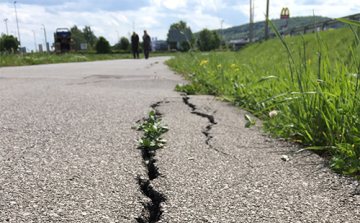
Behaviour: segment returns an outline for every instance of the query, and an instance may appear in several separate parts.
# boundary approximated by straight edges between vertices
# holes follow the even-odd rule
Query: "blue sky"
[[[148,30],[149,36],[165,39],[170,25],[184,19],[194,32],[200,31],[204,28],[213,29],[220,29],[222,19],[224,28],[249,23],[249,0],[101,0],[75,0],[71,1],[65,0],[18,0],[16,6],[22,45],[31,50],[35,49],[34,42],[34,32],[37,44],[45,44],[44,30],[41,29],[43,23],[46,29],[47,40],[52,44],[54,31],[58,28],[69,28],[75,25],[82,29],[86,25],[91,27],[96,36],[104,36],[112,45],[116,43],[119,37],[123,36],[128,37],[133,30],[133,24],[137,33],[142,34],[144,29]],[[360,1],[352,0],[270,0],[270,18],[279,18],[282,7],[289,7],[291,17],[312,15],[314,10],[316,15],[331,17],[340,17],[360,12]],[[7,23],[9,34],[18,36],[14,6],[14,1],[0,0],[0,12],[1,18],[0,33],[7,33],[4,19],[8,19]],[[255,0],[255,21],[263,21],[266,8],[266,0]]]

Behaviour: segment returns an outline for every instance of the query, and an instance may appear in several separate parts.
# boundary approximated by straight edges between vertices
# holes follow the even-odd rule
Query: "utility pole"
[[[8,18],[4,19],[6,26],[7,35],[10,35],[8,34],[8,30],[7,21],[9,19],[6,19]]]
[[[34,37],[35,48],[35,52],[37,52],[37,48],[35,35],[35,31],[33,30],[32,30]]]
[[[16,18],[18,33],[19,41],[20,45],[21,53],[22,51],[20,36],[19,28],[17,15],[16,6],[16,2],[18,1],[14,1],[14,5]]]
[[[43,26],[45,39],[45,46],[48,53],[49,51],[47,44],[46,31],[44,24],[40,24]]]
[[[223,25],[224,19],[222,19],[221,22],[221,28],[222,34],[221,32],[221,37],[220,50],[222,50],[223,36]]]
[[[253,5],[252,0],[250,0],[250,18],[249,33],[249,43],[251,43],[253,38]]]
[[[266,19],[265,24],[265,40],[269,39],[268,38],[268,22]],[[267,0],[267,4],[266,17],[267,19],[269,16],[269,0]]]

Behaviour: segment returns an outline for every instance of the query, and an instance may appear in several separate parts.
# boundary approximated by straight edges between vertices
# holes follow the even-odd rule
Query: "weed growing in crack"
[[[149,161],[154,158],[155,152],[156,150],[163,147],[166,142],[166,139],[161,138],[160,135],[168,131],[168,127],[167,126],[163,126],[161,122],[162,120],[163,119],[158,119],[158,121],[155,117],[155,112],[151,111],[147,120],[146,120],[137,127],[137,130],[142,131],[144,131],[144,136],[140,139],[136,141],[139,143],[139,149],[143,149],[143,157],[146,164],[149,164]]]
[[[158,168],[155,164],[156,160],[154,158],[156,150],[163,147],[166,140],[160,137],[160,135],[168,131],[167,127],[162,125],[161,119],[157,119],[161,114],[156,110],[150,112],[148,118],[142,123],[140,123],[138,127],[132,127],[140,131],[144,131],[144,136],[140,139],[136,141],[140,144],[138,148],[142,150],[142,156],[148,172],[148,179],[143,179],[140,177],[138,177],[138,183],[143,194],[150,198],[151,202],[143,203],[144,209],[142,213],[139,217],[135,219],[138,223],[153,222],[158,222],[160,219],[163,212],[161,208],[161,203],[166,201],[166,196],[162,194],[154,189],[151,184],[151,181],[159,176]],[[161,103],[157,103],[150,106],[154,109]]]

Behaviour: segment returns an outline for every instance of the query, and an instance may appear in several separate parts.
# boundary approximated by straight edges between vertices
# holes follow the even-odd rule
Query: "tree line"
[[[220,47],[221,41],[220,35],[215,31],[209,31],[211,30],[205,28],[201,31],[198,33],[198,37],[196,40],[196,37],[189,26],[187,26],[187,23],[181,20],[177,23],[174,23],[170,25],[169,31],[167,35],[167,43],[169,44],[170,48],[170,49],[174,49],[182,51],[189,51],[191,46],[194,50],[207,51],[214,50]],[[187,41],[184,42],[180,42],[179,45],[175,42],[170,42],[169,39],[169,34],[170,30],[179,30],[184,32],[185,34],[186,30],[190,30],[191,35],[191,39]]]
[[[81,51],[81,43],[87,43],[87,51],[93,51],[95,50],[99,53],[110,53],[115,50],[119,51],[128,52],[131,50],[131,47],[129,39],[125,37],[121,37],[115,45],[111,46],[104,36],[97,37],[92,30],[90,26],[86,26],[81,30],[75,25],[70,29],[75,46],[75,51]],[[171,24],[169,30],[190,30],[191,38],[187,41],[176,43],[178,42],[169,42],[169,39],[167,37],[167,42],[169,45],[171,50],[185,51],[189,51],[191,48],[197,50],[204,51],[208,51],[213,50],[219,48],[221,41],[220,35],[215,31],[211,31],[208,29],[204,29],[198,33],[198,37],[197,39],[186,22],[181,20],[177,23]],[[18,52],[17,51],[20,44],[16,37],[9,35],[2,34],[0,40],[0,51]],[[139,46],[140,53],[142,49],[140,41]]]
[[[0,52],[3,51],[13,52],[17,52],[18,48],[18,47],[20,44],[20,43],[17,38],[12,35],[7,35],[2,33],[1,37],[0,38]]]

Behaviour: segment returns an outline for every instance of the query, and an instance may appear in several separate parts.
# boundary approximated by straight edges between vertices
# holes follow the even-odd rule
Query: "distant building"
[[[168,43],[166,41],[162,40],[158,40],[157,43],[157,45],[156,50],[161,51],[167,51],[168,49]]]
[[[244,46],[248,44],[249,43],[249,39],[240,39],[236,40],[230,40],[228,43],[232,44],[234,47],[235,51],[239,50],[240,49]],[[253,42],[259,40],[258,38],[253,38],[252,40]]]

